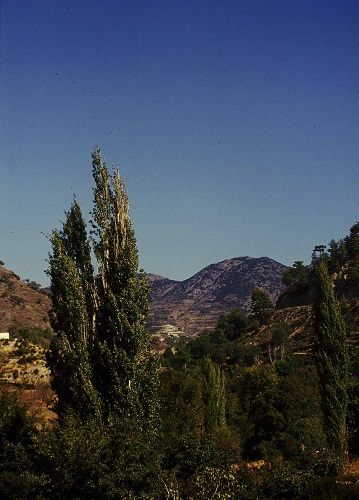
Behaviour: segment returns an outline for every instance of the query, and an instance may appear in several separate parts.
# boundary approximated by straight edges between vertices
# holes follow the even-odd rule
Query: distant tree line
[[[282,279],[283,284],[287,286],[288,291],[302,290],[309,286],[314,284],[314,274],[315,264],[320,260],[325,261],[327,265],[330,274],[336,274],[337,284],[345,280],[349,284],[354,284],[358,282],[359,278],[359,222],[356,222],[350,229],[349,235],[344,238],[337,241],[333,239],[327,245],[316,245],[312,251],[311,265],[304,265],[303,261],[295,261],[292,267],[288,268],[284,273]]]

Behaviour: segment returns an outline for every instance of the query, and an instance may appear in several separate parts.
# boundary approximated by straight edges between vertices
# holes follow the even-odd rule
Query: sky
[[[183,281],[210,264],[239,256],[268,257],[289,266],[297,259],[309,263],[314,246],[345,237],[359,218],[359,1],[353,0],[1,0],[0,59],[0,260],[20,277],[48,285],[47,260],[51,247],[47,236],[55,228],[60,228],[75,193],[87,221],[91,218],[92,196],[91,151],[98,145],[108,166],[118,166],[122,176],[126,178],[141,267],[147,272]]]

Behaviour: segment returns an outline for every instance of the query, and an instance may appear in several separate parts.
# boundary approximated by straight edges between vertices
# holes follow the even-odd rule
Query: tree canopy
[[[157,362],[150,352],[145,325],[148,308],[148,297],[149,289],[144,273],[138,271],[138,257],[135,237],[129,214],[129,201],[125,185],[117,169],[111,175],[103,160],[100,149],[96,148],[92,154],[92,173],[95,184],[90,237],[79,205],[75,197],[61,230],[54,230],[50,238],[52,249],[49,259],[49,271],[53,300],[52,325],[57,335],[49,350],[48,361],[52,376],[52,385],[58,396],[58,410],[61,417],[73,412],[85,421],[89,416],[105,423],[112,414],[122,418],[137,419],[137,424],[148,430],[156,415]],[[92,265],[91,256],[93,252],[97,266]],[[98,268],[98,274],[94,274],[94,267]]]

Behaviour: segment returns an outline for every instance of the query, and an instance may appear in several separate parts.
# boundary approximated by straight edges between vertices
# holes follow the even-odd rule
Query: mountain
[[[14,273],[8,270],[2,265],[0,265],[0,332],[7,332],[10,328],[38,326],[43,329],[51,329],[49,321],[48,313],[51,307],[51,300],[45,291],[40,291],[40,286],[34,282],[27,283],[23,281]]]
[[[249,312],[251,295],[256,286],[264,289],[270,296],[274,302],[284,289],[281,279],[285,266],[267,257],[256,258],[248,257],[238,257],[209,265],[185,281],[174,281],[160,276],[148,274],[148,279],[152,286],[150,297],[150,311],[148,321],[148,326],[152,332],[163,331],[165,325],[169,331],[194,335],[206,328],[210,328],[214,326],[219,316],[226,313],[235,308],[240,308],[246,312]]]
[[[152,286],[150,297],[150,311],[148,319],[148,326],[151,331],[175,336],[179,334],[194,335],[206,328],[212,328],[220,315],[239,307],[248,313],[250,305],[250,298],[254,288],[260,287],[269,293],[274,302],[284,289],[280,278],[287,267],[267,257],[256,258],[246,257],[238,257],[209,265],[185,281],[176,281],[152,274],[146,275]],[[0,265],[0,331],[8,331],[10,327],[35,326],[45,329],[50,328],[48,313],[51,307],[51,300],[35,282],[26,283],[11,271]]]

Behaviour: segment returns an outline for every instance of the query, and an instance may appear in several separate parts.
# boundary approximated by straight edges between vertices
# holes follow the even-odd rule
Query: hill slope
[[[285,287],[281,284],[281,277],[287,267],[267,257],[256,258],[248,257],[238,257],[207,266],[190,278],[180,282],[149,274],[149,280],[152,284],[152,291],[150,297],[149,327],[156,332],[165,325],[169,325],[187,334],[192,335],[197,333],[204,329],[213,327],[219,315],[226,313],[235,308],[240,308],[247,312],[249,311],[251,294],[256,287],[263,288],[270,296],[274,302]]]
[[[48,296],[35,289],[31,288],[31,282],[30,285],[21,280],[17,275],[0,265],[0,332],[8,331],[10,327],[31,326],[38,326],[42,328],[50,328],[48,313],[51,307],[51,301]]]
[[[148,279],[152,285],[152,291],[150,295],[150,309],[148,324],[152,331],[158,331],[175,333],[179,331],[188,335],[193,335],[204,329],[213,327],[217,320],[218,316],[238,307],[248,312],[250,305],[250,298],[254,288],[260,287],[267,291],[274,302],[284,288],[281,282],[281,276],[287,267],[267,257],[256,258],[246,257],[238,257],[209,265],[185,281],[174,281],[157,275],[149,274]],[[42,328],[49,328],[48,312],[51,307],[51,299],[47,296],[22,281],[12,272],[0,265],[0,331],[8,331],[10,327],[31,326],[38,326]]]

